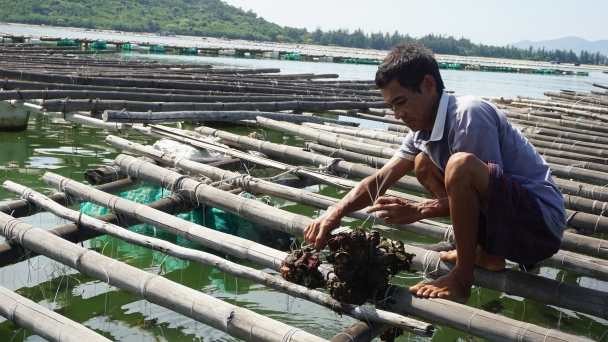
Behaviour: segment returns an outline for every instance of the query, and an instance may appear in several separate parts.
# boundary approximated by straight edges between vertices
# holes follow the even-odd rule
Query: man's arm
[[[341,200],[337,203],[327,209],[325,213],[314,220],[308,225],[304,232],[304,238],[307,243],[315,243],[315,249],[318,251],[324,247],[326,235],[332,230],[339,227],[341,218],[352,212],[359,210],[369,205],[388,190],[387,189],[398,180],[413,170],[415,162],[398,157],[393,157],[386,165],[375,174],[364,179]]]

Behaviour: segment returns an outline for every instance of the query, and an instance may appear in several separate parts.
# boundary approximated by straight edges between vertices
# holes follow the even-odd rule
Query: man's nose
[[[401,109],[396,109],[398,108],[394,109],[394,115],[395,119],[399,120],[403,118],[405,114],[405,112]]]

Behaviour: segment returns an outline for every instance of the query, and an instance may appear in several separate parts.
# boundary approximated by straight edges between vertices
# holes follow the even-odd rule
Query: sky
[[[575,36],[591,41],[608,39],[608,0],[519,0],[503,1],[481,0],[420,0],[416,1],[402,0],[300,0],[223,0],[229,4],[247,11],[251,10],[268,21],[281,25],[314,30],[317,26],[324,30],[346,28],[352,31],[360,28],[367,33],[380,31],[393,33],[396,29],[403,34],[407,33],[413,37],[419,37],[430,33],[469,38],[472,42],[502,46],[525,40],[538,41]]]

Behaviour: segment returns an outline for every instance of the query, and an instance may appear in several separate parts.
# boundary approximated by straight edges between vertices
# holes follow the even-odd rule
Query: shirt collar
[[[429,141],[437,141],[442,139],[443,135],[447,110],[449,99],[449,95],[444,91],[442,93],[438,108],[436,117],[432,131]]]

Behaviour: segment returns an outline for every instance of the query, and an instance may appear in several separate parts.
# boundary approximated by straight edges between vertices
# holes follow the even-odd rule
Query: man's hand
[[[316,251],[318,252],[325,247],[327,237],[330,231],[339,227],[342,218],[336,213],[335,207],[328,207],[327,211],[323,214],[309,223],[304,232],[304,238],[307,243],[314,243]]]
[[[401,198],[382,196],[376,200],[373,206],[369,207],[366,211],[367,215],[378,211],[378,217],[385,219],[385,222],[389,224],[407,224],[419,221],[425,217],[422,216],[422,212],[420,204],[411,202]]]

